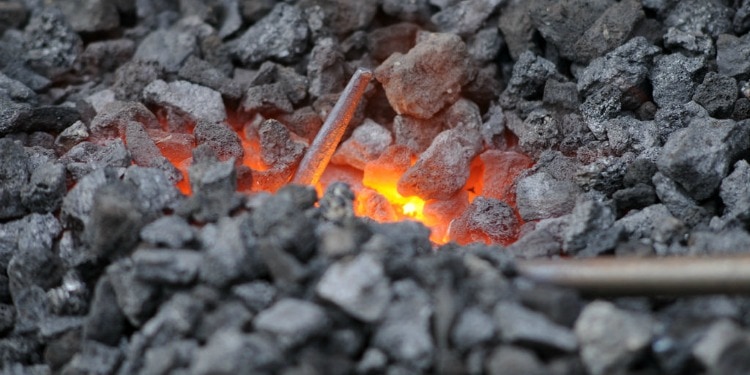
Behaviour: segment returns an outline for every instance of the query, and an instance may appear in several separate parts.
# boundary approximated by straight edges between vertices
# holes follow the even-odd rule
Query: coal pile
[[[750,374],[750,299],[744,296],[654,297],[591,297],[566,288],[540,284],[519,275],[516,263],[524,259],[738,254],[750,249],[750,1],[708,0],[411,0],[178,0],[0,0],[0,372],[11,374],[472,374]],[[374,76],[323,179],[325,188],[288,184],[355,69],[370,68]],[[424,221],[407,220],[378,186],[385,184],[405,197],[419,197]]]

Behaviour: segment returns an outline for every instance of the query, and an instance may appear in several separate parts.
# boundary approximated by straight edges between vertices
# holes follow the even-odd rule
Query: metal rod
[[[529,260],[517,262],[516,266],[519,274],[534,281],[578,289],[584,294],[601,295],[678,295],[750,293],[750,255],[736,256],[706,257],[637,257],[629,258],[602,257],[583,259],[555,260]]]
[[[372,77],[372,71],[359,67],[352,77],[325,121],[302,160],[291,182],[298,184],[315,185],[319,180],[330,160],[357,108],[363,94]]]

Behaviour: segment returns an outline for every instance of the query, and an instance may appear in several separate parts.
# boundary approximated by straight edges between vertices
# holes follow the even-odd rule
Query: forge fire
[[[750,301],[745,271],[750,261],[750,0],[0,0],[0,374],[362,374],[592,374],[750,374]]]

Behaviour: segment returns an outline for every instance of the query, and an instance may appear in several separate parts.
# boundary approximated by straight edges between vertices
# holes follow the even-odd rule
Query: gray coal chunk
[[[27,104],[14,102],[4,95],[0,95],[0,135],[4,135],[24,131],[28,119],[31,115],[33,111],[31,106]]]
[[[299,185],[288,185],[279,190],[276,194],[269,197],[258,207],[252,212],[253,222],[253,232],[260,238],[267,237],[272,238],[279,247],[293,254],[300,259],[308,259],[315,250],[316,237],[315,230],[315,220],[304,212],[312,208],[317,199],[317,194],[312,187]]]
[[[540,359],[535,355],[533,351],[513,346],[500,346],[493,350],[486,362],[484,369],[488,375],[516,374],[539,375],[545,374],[549,374],[548,370]]]
[[[716,62],[719,74],[741,79],[748,77],[747,73],[750,68],[750,35],[746,34],[740,37],[729,34],[720,34],[716,43],[717,47]]]
[[[109,277],[105,275],[98,280],[96,286],[90,309],[86,317],[83,329],[83,335],[86,340],[94,340],[110,346],[116,346],[120,341],[124,332],[126,319],[118,305],[116,294]]]
[[[621,218],[614,224],[623,228],[627,236],[634,239],[643,238],[650,238],[655,228],[661,223],[679,221],[670,212],[664,204],[653,204],[638,211],[632,212]]]
[[[93,42],[87,45],[85,50],[81,55],[77,63],[77,69],[81,71],[92,75],[113,72],[120,66],[131,60],[135,50],[135,42],[126,38],[117,39]]]
[[[528,99],[540,95],[543,91],[546,81],[551,78],[559,80],[565,80],[558,72],[554,63],[537,55],[530,51],[526,51],[520,55],[518,59],[513,66],[512,74],[504,91],[501,96],[501,100],[510,104],[520,99]]]
[[[341,92],[347,84],[348,79],[351,74],[350,69],[345,60],[345,56],[341,51],[338,41],[330,37],[326,37],[318,40],[310,53],[310,59],[307,65],[307,76],[309,83],[309,87],[308,91],[312,98],[319,97],[328,94],[333,94]]]
[[[543,98],[544,103],[568,109],[575,109],[579,107],[580,103],[578,96],[577,87],[576,83],[572,82],[563,82],[553,79],[548,79],[546,82],[544,87]]]
[[[494,60],[506,44],[496,27],[490,27],[479,30],[475,35],[471,36],[467,43],[469,53],[474,60],[480,63],[488,63]]]
[[[747,254],[750,243],[750,234],[739,228],[726,229],[719,232],[699,231],[694,231],[689,234],[687,254],[701,256]]]
[[[657,166],[662,173],[676,182],[684,188],[689,196],[698,201],[704,200],[714,194],[724,177],[729,173],[729,169],[750,147],[750,125],[747,121],[737,122],[730,120],[718,120],[707,118],[699,118],[692,121],[687,128],[674,132],[667,141],[660,156],[657,160]]]
[[[213,286],[224,287],[239,279],[256,278],[263,270],[257,251],[256,239],[249,232],[249,216],[243,215],[236,218],[222,218],[215,224],[206,225],[200,233],[199,237],[203,250],[203,259],[200,264],[199,275],[201,280]]]
[[[239,301],[234,300],[222,303],[204,316],[201,321],[196,331],[193,336],[197,339],[203,341],[208,339],[215,332],[222,330],[241,330],[250,325],[254,315]]]
[[[511,129],[519,138],[518,142],[522,151],[528,155],[535,156],[540,155],[543,151],[551,149],[558,145],[563,135],[561,127],[554,113],[542,108],[531,111],[521,125],[521,129]]]
[[[683,52],[690,55],[701,55],[712,56],[715,52],[715,47],[713,38],[703,33],[696,33],[688,31],[684,31],[678,28],[670,27],[664,35],[664,46],[673,51]]]
[[[572,289],[560,287],[549,284],[544,284],[518,280],[513,284],[518,288],[519,298],[523,305],[546,316],[552,321],[566,327],[572,327],[585,303],[583,298],[579,296],[578,291]]]
[[[17,246],[16,252],[9,261],[7,268],[10,290],[15,298],[23,290],[31,286],[38,286],[45,289],[50,288],[60,280],[59,260],[52,249],[54,239],[59,235],[62,229],[60,222],[51,214],[35,214],[27,215],[21,222],[23,226],[18,233]]]
[[[290,132],[283,124],[276,120],[272,119],[268,119],[262,122],[258,130],[258,134],[260,139],[261,155],[261,160],[269,166],[285,169],[292,168],[298,164],[304,155],[306,148],[304,143],[294,140]]]
[[[230,128],[228,124],[224,122],[217,122],[202,120],[197,122],[194,130],[194,134],[197,146],[205,145],[215,153],[221,161],[228,161],[232,158],[235,162],[239,162],[243,159],[244,151],[240,139],[236,132]]]
[[[27,14],[27,9],[25,3],[18,1],[11,1],[0,6],[0,32],[4,33],[7,29],[18,28],[26,20]]]
[[[330,266],[316,286],[316,292],[318,296],[331,302],[356,319],[366,322],[373,322],[379,320],[383,315],[390,301],[392,293],[389,286],[389,282],[384,273],[382,264],[372,255],[365,253],[352,259],[339,261]]]
[[[607,135],[606,133],[609,120],[614,118],[621,113],[621,103],[620,99],[621,93],[619,89],[612,85],[606,85],[591,93],[580,106],[580,111],[587,127],[596,138],[602,140],[606,139]]]
[[[700,0],[688,0],[677,2],[669,12],[663,24],[669,28],[673,27],[686,32],[691,32],[698,35],[705,34],[711,37],[715,38],[722,34],[730,32],[732,28],[732,18],[734,14],[734,10],[720,3],[708,2],[704,2]]]
[[[176,249],[181,248],[187,245],[195,239],[195,231],[185,219],[176,215],[164,216],[150,223],[143,227],[140,233],[141,240],[156,246],[163,246]]]
[[[355,199],[355,195],[350,186],[343,182],[337,181],[328,185],[323,195],[319,201],[320,212],[322,217],[327,220],[339,224],[345,224],[354,217],[354,212],[353,203]],[[339,232],[334,229],[330,232],[324,232],[333,236],[331,238],[338,237]],[[325,238],[328,236],[324,234],[320,237]]]
[[[16,328],[20,330],[30,330],[39,329],[42,324],[50,318],[49,307],[44,290],[38,286],[27,286],[15,293],[13,297],[14,305],[16,312]]]
[[[392,144],[393,140],[390,131],[381,125],[368,118],[361,125],[354,129],[352,135],[342,143],[332,157],[331,162],[337,164],[347,164],[360,170],[364,170],[366,164],[375,160]]]
[[[227,375],[240,373],[244,371],[259,373],[269,373],[278,368],[284,361],[283,353],[276,340],[266,335],[255,333],[248,334],[235,330],[221,330],[212,335],[208,342],[195,353],[190,369],[191,373],[198,375]]]
[[[23,216],[27,211],[21,199],[22,192],[29,179],[31,173],[28,168],[28,163],[26,154],[23,147],[19,144],[10,139],[4,138],[0,140],[0,202],[0,218],[5,219]]]
[[[705,118],[709,117],[708,112],[700,105],[693,101],[683,104],[677,104],[667,105],[658,109],[655,116],[655,120],[658,133],[661,143],[665,143],[671,134],[677,130],[687,127],[691,121],[697,118]]]
[[[382,27],[372,30],[368,36],[368,48],[373,58],[378,61],[382,61],[386,59],[394,52],[405,53],[414,46],[417,33],[420,29],[416,24],[405,22]]]
[[[687,57],[680,53],[674,53],[672,54],[659,56],[654,59],[654,67],[650,75],[653,86],[653,100],[660,108],[670,104],[683,104],[691,100],[695,91],[697,84],[695,81],[697,75],[706,68],[706,60],[702,57]]]
[[[141,124],[130,120],[125,127],[125,138],[127,147],[135,164],[144,167],[150,167],[162,170],[172,183],[176,183],[182,180],[183,177],[180,171],[168,160],[164,157],[159,149]]]
[[[383,0],[382,8],[385,13],[391,16],[393,16],[403,21],[427,21],[432,11],[430,7],[429,0],[418,0],[407,2],[396,0]]]
[[[668,208],[672,215],[679,219],[689,226],[692,227],[702,222],[707,221],[710,216],[709,212],[691,197],[674,181],[660,172],[657,172],[653,178],[653,182],[656,194],[661,202]]]
[[[728,219],[732,219],[736,218],[743,221],[750,219],[750,165],[744,160],[739,160],[734,166],[732,173],[722,180],[720,187],[719,195],[724,205],[724,213],[723,218]]]
[[[80,343],[81,347],[80,351],[76,353],[68,363],[66,363],[62,369],[62,373],[70,374],[81,373],[115,373],[122,360],[122,351],[120,348],[107,345],[91,340],[87,340]]]
[[[54,144],[55,149],[59,154],[63,154],[69,150],[74,146],[86,140],[90,135],[89,130],[86,124],[79,120],[63,130],[55,139]]]
[[[159,29],[151,32],[141,41],[136,50],[133,59],[138,61],[147,62],[155,62],[167,72],[174,73],[178,72],[185,60],[191,55],[196,54],[199,50],[198,41],[195,34],[182,30],[176,26],[168,29]]]
[[[35,169],[31,173],[30,180],[24,187],[21,193],[21,199],[23,204],[29,211],[40,213],[54,212],[61,207],[62,201],[65,194],[67,192],[65,167],[59,163],[48,162]]]
[[[724,353],[734,352],[734,348],[747,346],[747,333],[739,326],[734,322],[726,318],[715,321],[708,327],[700,340],[698,340],[692,350],[692,354],[707,368],[712,369],[716,369],[723,365],[721,364],[732,356]],[[736,372],[727,372],[731,374]]]
[[[733,30],[737,35],[741,35],[746,33],[750,28],[750,3],[743,1],[741,5],[737,8],[733,20]]]
[[[578,202],[568,218],[568,225],[565,230],[563,236],[563,251],[569,254],[575,254],[586,249],[595,243],[594,239],[600,232],[609,229],[615,222],[615,212],[611,205],[601,201],[593,199]]]
[[[346,0],[332,0],[314,1],[307,0],[299,2],[302,8],[320,7],[324,15],[327,27],[330,27],[334,34],[342,35],[350,33],[356,30],[362,29],[368,26],[376,15],[378,9],[378,5],[366,0],[356,0],[352,1]]]
[[[267,309],[259,313],[254,320],[253,325],[256,330],[269,333],[275,336],[281,344],[288,347],[301,344],[314,337],[324,332],[329,326],[331,322],[323,309],[314,303],[294,298],[284,298],[275,303]]]
[[[393,128],[395,143],[400,145],[404,145],[416,153],[422,153],[427,149],[438,134],[445,129],[441,121],[428,120],[416,118],[404,115],[396,115],[394,119]]]
[[[97,138],[113,138],[125,135],[125,130],[128,123],[132,121],[140,123],[147,129],[162,129],[155,115],[147,108],[142,103],[133,101],[114,101],[114,102],[104,105],[92,120],[89,126],[90,132]]]
[[[366,374],[367,373],[380,373],[384,372],[386,367],[388,363],[388,359],[385,353],[378,349],[374,348],[369,348],[363,353],[361,360],[357,364],[356,369],[358,373]]]
[[[70,174],[74,180],[79,180],[83,177],[95,171],[103,169],[108,167],[113,168],[124,168],[131,165],[131,156],[122,140],[118,138],[107,142],[102,145],[98,145],[90,142],[83,142],[73,147],[58,160],[65,165],[66,169]]]
[[[481,242],[508,245],[515,241],[519,231],[519,223],[513,208],[506,203],[497,199],[477,196],[464,212],[451,223],[448,236],[460,244],[467,244],[473,242]]]
[[[137,166],[130,166],[125,172],[123,180],[128,184],[136,187],[136,193],[139,205],[146,214],[150,217],[160,217],[164,210],[172,210],[178,205],[182,195],[176,187],[161,170],[153,168],[149,168]]]
[[[501,32],[508,47],[509,52],[512,59],[517,60],[523,52],[529,50],[538,52],[538,49],[533,41],[535,37],[536,29],[530,16],[530,9],[537,4],[530,2],[511,2],[505,6],[499,17],[498,27]]]
[[[376,331],[372,340],[374,347],[381,350],[398,363],[417,369],[425,369],[430,368],[433,361],[433,356],[436,351],[431,333],[431,318],[434,312],[428,293],[412,280],[407,279],[394,283],[393,287],[395,298],[386,311],[385,318]]]
[[[578,341],[572,331],[568,328],[554,323],[541,314],[526,308],[517,303],[501,301],[497,304],[494,310],[493,315],[503,341],[515,344],[524,345],[542,350],[549,350],[561,352],[575,352],[578,348]]]
[[[83,43],[80,37],[70,26],[62,12],[53,7],[44,7],[41,11],[33,13],[24,30],[24,58],[29,66],[41,74],[53,80],[58,78],[72,69],[76,60],[83,50]]]
[[[23,83],[10,77],[4,73],[0,73],[0,90],[4,91],[10,99],[20,102],[25,102],[30,104],[34,104],[37,102],[37,98],[36,94],[33,90]]]
[[[607,85],[615,85],[621,92],[625,92],[642,84],[646,79],[651,68],[653,58],[660,52],[659,48],[651,44],[643,37],[634,37],[624,44],[603,56],[595,59],[580,73],[578,84],[579,93],[586,96]]]
[[[240,37],[233,41],[230,48],[233,56],[241,63],[245,65],[252,65],[271,59],[286,63],[296,62],[306,49],[310,32],[306,21],[301,10],[295,6],[282,3],[276,5],[270,13],[255,23]]]
[[[417,44],[406,54],[394,53],[375,70],[375,77],[383,85],[388,101],[397,113],[424,119],[429,119],[446,105],[450,105],[460,98],[461,89],[474,78],[475,72],[466,45],[457,35],[444,33],[419,33],[417,39]]]
[[[138,243],[140,230],[145,224],[145,219],[142,207],[135,187],[120,181],[106,183],[94,192],[92,203],[89,224],[84,228],[83,237],[84,241],[89,247],[92,255],[99,258],[114,259],[128,255]]]
[[[478,130],[471,130],[456,128],[441,132],[426,151],[421,154],[415,164],[406,171],[398,181],[398,192],[405,196],[411,196],[416,195],[424,199],[449,199],[464,186],[469,176],[471,160],[479,153],[481,146],[481,137]]]
[[[109,31],[117,28],[120,24],[120,20],[117,8],[114,2],[110,2],[105,0],[75,0],[61,3],[58,5],[70,23],[71,28],[77,32],[84,32],[88,33]]]
[[[638,210],[656,203],[657,199],[656,193],[654,187],[649,184],[641,183],[636,184],[636,185],[619,190],[612,194],[612,198],[619,214],[623,214],[633,210]]]
[[[431,18],[432,23],[436,25],[438,30],[441,32],[457,34],[461,36],[468,36],[474,34],[487,18],[503,0],[480,0],[478,1],[460,1],[453,5],[449,6],[434,14]]]
[[[580,189],[573,180],[576,166],[573,160],[554,152],[543,154],[537,165],[541,165],[535,173],[521,177],[517,180],[516,195],[516,201],[519,213],[524,221],[536,220],[560,216],[570,213],[574,207]]]
[[[71,228],[82,229],[88,226],[91,211],[93,204],[93,198],[96,190],[100,187],[119,178],[117,170],[108,168],[103,168],[93,172],[80,179],[77,183],[64,197],[61,212],[61,219],[66,228]]]
[[[81,118],[79,111],[75,108],[63,106],[40,106],[33,109],[31,114],[26,120],[26,124],[24,130],[28,132],[39,131],[60,132]]]
[[[522,259],[530,259],[554,256],[559,254],[562,243],[562,233],[567,223],[563,222],[568,216],[556,217],[558,218],[543,219],[536,223],[533,229],[522,232],[519,239],[507,248],[510,253]]]
[[[693,100],[704,107],[712,117],[725,118],[731,114],[734,104],[737,99],[738,87],[737,82],[734,78],[713,72],[708,72],[705,76],[703,82],[697,87],[693,96]]]
[[[273,302],[277,295],[277,289],[271,284],[265,281],[252,281],[252,282],[236,285],[231,288],[232,295],[239,299],[249,310],[255,313],[259,312],[267,308]]]
[[[274,83],[255,86],[250,87],[244,94],[241,106],[242,110],[249,113],[273,114],[282,113],[290,113],[294,111],[294,107],[287,95],[284,85],[280,83]]]
[[[135,59],[125,63],[115,71],[115,79],[112,88],[118,100],[137,101],[141,99],[142,92],[145,87],[152,82],[158,79],[164,74],[163,69],[158,62],[135,60]]]
[[[187,285],[193,282],[197,278],[198,272],[204,257],[202,253],[190,250],[170,249],[158,249],[142,248],[133,253],[132,257],[134,265],[135,275],[141,280],[152,283],[166,285]]]
[[[611,303],[603,301],[595,301],[588,304],[581,313],[575,324],[575,334],[579,341],[581,348],[581,357],[588,371],[593,375],[604,375],[628,365],[644,350],[649,346],[654,334],[655,324],[649,316],[620,309]]]
[[[9,304],[0,304],[0,332],[6,333],[15,326],[16,312],[14,306]]]
[[[178,339],[161,345],[150,347],[143,356],[143,365],[140,369],[140,372],[146,374],[154,374],[175,372],[189,367],[192,360],[198,351],[199,345],[195,339]]]
[[[234,198],[237,187],[237,178],[236,169],[234,166],[234,159],[230,159],[222,162],[206,162],[194,163],[189,167],[190,183],[193,194],[187,202],[191,203],[197,206],[192,214],[194,218],[200,221],[214,221],[225,215],[238,204],[237,200]]]
[[[226,120],[226,110],[220,93],[207,87],[184,81],[175,81],[168,83],[162,80],[156,80],[144,88],[143,93],[143,97],[146,103],[157,106],[167,108],[173,110],[186,117],[186,119],[194,123],[205,122],[220,123]]]
[[[494,104],[487,111],[480,127],[480,131],[485,146],[490,149],[501,148],[505,145],[506,141],[505,140],[504,134],[506,127],[506,118],[502,108],[500,105]]]
[[[476,307],[469,307],[460,313],[451,331],[451,342],[460,350],[466,350],[489,341],[495,336],[497,328],[492,317]]]
[[[306,76],[298,74],[292,67],[288,67],[269,61],[265,61],[260,67],[255,76],[250,82],[251,86],[263,85],[278,84],[280,89],[293,104],[298,104],[307,97],[308,85],[308,80]]]
[[[636,0],[627,0],[615,3],[609,6],[601,15],[580,37],[573,46],[576,60],[584,62],[600,56],[619,46],[632,36],[632,33],[638,24],[645,16],[644,12],[641,6],[641,2]]]
[[[181,78],[190,82],[210,88],[219,92],[223,98],[230,100],[237,101],[243,96],[242,87],[239,82],[233,80],[228,77],[221,71],[208,62],[194,56],[190,56],[179,71],[178,74]]]
[[[157,298],[158,290],[157,288],[137,278],[132,260],[126,258],[107,267],[107,275],[110,279],[116,298],[117,304],[122,312],[128,320],[128,322],[138,328],[156,311],[158,302]]]
[[[576,0],[560,2],[551,0],[532,2],[529,6],[528,16],[545,40],[555,45],[562,56],[571,59],[577,59],[576,43],[582,36],[610,6],[614,2],[607,0],[598,0],[594,1]]]

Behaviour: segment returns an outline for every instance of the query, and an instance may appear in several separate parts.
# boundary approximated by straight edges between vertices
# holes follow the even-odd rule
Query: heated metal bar
[[[579,289],[583,294],[600,295],[690,295],[701,294],[750,293],[750,256],[723,256],[719,257],[601,257],[585,259],[555,260],[535,260],[519,261],[516,266],[519,274],[535,281]]]
[[[319,180],[329,162],[357,108],[363,94],[372,77],[372,71],[359,67],[352,77],[325,121],[302,160],[292,180],[293,183],[311,185],[316,184]]]

